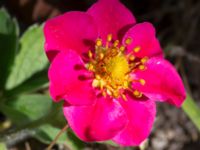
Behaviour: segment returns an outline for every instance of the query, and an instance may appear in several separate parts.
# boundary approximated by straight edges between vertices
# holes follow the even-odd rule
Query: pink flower
[[[155,101],[163,101],[174,105],[180,107],[185,98],[185,92],[184,87],[180,78],[174,67],[164,58],[159,42],[155,36],[155,29],[151,24],[146,22],[136,24],[135,18],[128,9],[117,0],[99,0],[86,12],[72,11],[47,21],[44,28],[46,53],[51,63],[49,70],[50,89],[50,93],[55,102],[63,98],[65,102],[63,108],[64,114],[70,126],[78,137],[85,141],[95,141],[112,140],[117,143],[125,146],[134,145],[138,145],[148,137],[152,128],[156,113]]]

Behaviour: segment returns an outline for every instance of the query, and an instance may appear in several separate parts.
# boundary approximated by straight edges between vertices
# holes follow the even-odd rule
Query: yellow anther
[[[101,54],[100,52],[99,57],[101,61],[104,57],[104,54],[102,53]]]
[[[88,54],[89,58],[92,58],[93,56],[92,52],[89,50]]]
[[[100,47],[101,45],[102,47],[102,40],[100,38],[96,40],[96,46]]]
[[[139,67],[137,67],[141,70],[144,70],[145,68],[145,66],[143,65],[139,65]]]
[[[119,40],[115,40],[113,46],[116,47],[119,45]]]
[[[124,88],[128,88],[129,84],[129,82],[128,81],[124,81],[124,86],[123,84]]]
[[[94,67],[92,64],[89,64],[88,66],[88,70],[93,71]]]
[[[106,90],[107,94],[111,96],[112,94],[112,92],[108,89]]]
[[[134,90],[133,93],[134,96],[138,98],[142,97],[142,93],[137,90]]]
[[[134,63],[130,63],[129,66],[131,68],[133,68],[137,65]]]
[[[133,51],[137,53],[138,52],[142,49],[141,48],[140,46],[135,46],[137,47],[133,48]]]
[[[114,97],[117,98],[119,97],[119,92],[118,91],[114,91],[113,94]]]
[[[112,39],[112,34],[108,34],[107,39],[107,40],[109,43]]]
[[[123,100],[127,101],[127,97],[123,94],[121,94]]]
[[[101,79],[100,75],[97,74],[96,76],[95,74],[95,78],[98,80],[99,80]]]
[[[99,80],[95,79],[94,79],[92,83],[92,87],[98,87],[99,85]]]
[[[120,46],[119,50],[120,48],[120,51],[124,52],[123,51],[125,50],[125,46],[121,45],[123,46]]]
[[[131,55],[129,57],[130,62],[131,61],[135,60],[135,56]]]
[[[143,64],[147,62],[148,61],[148,57],[145,57],[141,59],[141,63],[143,63]]]
[[[143,79],[139,79],[139,81],[141,85],[145,85],[146,81]]]
[[[105,98],[107,95],[105,91],[102,91],[102,94]]]
[[[127,45],[131,44],[132,40],[130,37],[125,40],[125,44]]]
[[[105,84],[104,80],[100,80],[99,83],[100,89],[104,89],[102,88],[106,85]]]

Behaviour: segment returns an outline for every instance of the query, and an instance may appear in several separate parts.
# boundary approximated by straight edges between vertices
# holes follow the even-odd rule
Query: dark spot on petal
[[[74,70],[82,70],[86,68],[81,64],[77,64],[74,66]]]
[[[120,29],[117,34],[119,40],[122,41],[123,38],[126,32],[132,27],[133,27],[134,24],[129,24],[125,26]]]
[[[83,81],[87,80],[89,78],[84,75],[79,75],[78,78],[78,80]]]
[[[149,98],[143,94],[142,93],[142,97],[138,98],[139,97],[134,96],[132,92],[126,90],[125,93],[126,96],[127,94],[130,98],[135,99],[141,101],[145,101],[149,100]]]
[[[92,133],[92,130],[90,126],[87,126],[85,129],[85,130],[84,134],[88,141],[96,141],[95,135],[96,134]]]
[[[51,50],[47,51],[47,56],[50,62],[54,61],[53,60],[60,51],[58,50]]]

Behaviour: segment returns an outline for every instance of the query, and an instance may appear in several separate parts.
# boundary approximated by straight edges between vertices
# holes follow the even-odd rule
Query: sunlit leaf
[[[182,106],[182,108],[184,111],[189,117],[198,129],[200,132],[200,107],[198,107],[198,106],[189,94],[188,94],[186,99]]]
[[[5,144],[6,143],[0,143],[0,150],[7,150],[7,148]]]
[[[13,88],[19,85],[36,73],[42,70],[47,67],[48,62],[43,49],[44,42],[43,33],[43,26],[33,25],[24,33],[20,40],[20,48],[15,60],[13,68],[8,80],[7,85],[6,83],[6,88],[9,89]]]
[[[33,92],[36,90],[43,88],[47,88],[48,86],[48,82],[47,71],[46,69],[36,73],[32,76],[26,80],[18,86],[12,89],[8,90],[7,90],[5,94],[8,96],[6,97],[10,97],[24,93]]]

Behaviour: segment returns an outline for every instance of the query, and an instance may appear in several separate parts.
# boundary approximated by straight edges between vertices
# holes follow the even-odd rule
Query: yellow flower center
[[[127,60],[125,56],[121,54],[122,55],[118,55],[113,57],[109,60],[108,61],[105,67],[106,67],[107,73],[110,75],[113,80],[120,81],[120,82],[123,81],[124,77],[125,79],[126,73],[130,72],[129,71],[129,65]]]
[[[138,69],[141,70],[145,70],[146,68],[145,64],[147,60],[147,56],[141,59],[136,59],[134,55],[132,53],[126,54],[124,52],[126,48],[126,45],[130,44],[133,40],[131,38],[127,38],[125,42],[125,45],[119,45],[119,41],[118,40],[112,41],[112,36],[110,33],[104,46],[101,39],[97,39],[96,42],[95,48],[95,52],[93,54],[90,50],[88,54],[89,58],[89,62],[87,65],[88,70],[93,72],[94,76],[94,78],[92,84],[93,88],[98,88],[103,96],[107,96],[108,95],[117,98],[122,97],[126,101],[126,97],[124,93],[125,90],[131,91],[135,97],[140,97],[143,95],[137,90],[132,88],[131,86],[131,82],[138,82],[143,85],[145,84],[145,80],[143,79],[133,79],[130,75],[131,72],[133,72]],[[134,48],[133,47],[133,52],[138,52],[140,51],[140,47],[138,46]]]

